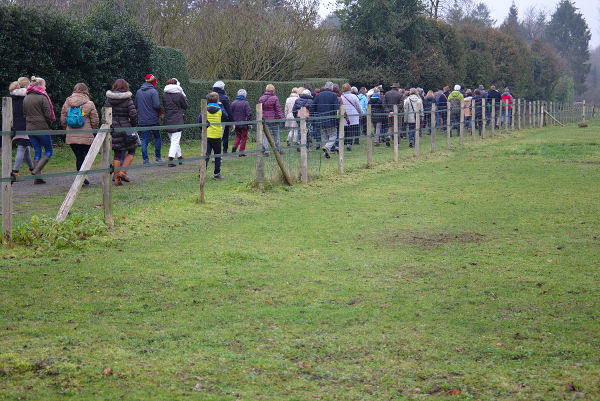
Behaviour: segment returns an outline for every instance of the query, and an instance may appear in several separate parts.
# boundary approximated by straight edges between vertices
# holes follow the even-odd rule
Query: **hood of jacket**
[[[213,114],[218,112],[221,111],[221,106],[215,103],[209,103],[207,107],[207,112]]]
[[[213,87],[213,91],[219,94],[220,95],[225,95],[226,97],[226,92],[222,89],[217,87]]]
[[[87,94],[83,93],[74,92],[71,96],[67,98],[65,104],[66,102],[68,106],[73,107],[78,107],[86,103],[91,100]]]
[[[164,91],[166,93],[172,93],[170,94],[179,93],[184,94],[183,88],[179,85],[175,84],[169,84],[165,86]]]
[[[106,93],[106,97],[111,99],[120,100],[126,99],[132,97],[132,93],[129,91],[125,92],[108,90]]]
[[[312,99],[312,96],[310,95],[301,94],[299,97],[303,99]]]
[[[141,85],[140,90],[145,91],[152,90],[156,90],[156,89],[152,83],[146,82],[145,83]]]
[[[17,88],[10,92],[10,95],[14,96],[18,96],[25,97],[27,93],[27,89],[25,88]]]

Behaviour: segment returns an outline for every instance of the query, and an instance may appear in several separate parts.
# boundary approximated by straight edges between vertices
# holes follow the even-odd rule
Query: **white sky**
[[[592,36],[590,43],[590,50],[600,45],[600,0],[574,0],[573,2],[583,15],[590,29]],[[550,16],[555,10],[559,0],[548,0],[544,1],[536,0],[514,0],[519,12],[520,17],[523,17],[527,9],[533,6],[540,10],[546,10]],[[482,0],[487,4],[491,11],[492,17],[496,20],[498,25],[502,23],[505,18],[512,3],[510,0]],[[321,0],[320,13],[323,17],[331,12],[336,2],[335,0]]]

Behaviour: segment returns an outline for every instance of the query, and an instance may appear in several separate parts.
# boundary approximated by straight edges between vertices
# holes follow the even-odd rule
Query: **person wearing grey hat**
[[[247,124],[236,124],[239,122],[252,121],[252,112],[249,103],[246,98],[248,92],[244,89],[238,90],[236,98],[231,105],[233,121],[236,122],[235,129],[235,133],[236,135],[232,150],[233,154],[237,151],[239,145],[240,157],[245,156],[244,152],[247,140],[249,125]]]

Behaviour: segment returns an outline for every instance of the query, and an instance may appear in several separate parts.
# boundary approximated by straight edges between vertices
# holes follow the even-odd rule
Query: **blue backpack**
[[[66,118],[66,122],[67,126],[74,128],[80,128],[85,124],[86,120],[85,114],[83,110],[83,105],[77,107],[69,107],[68,113]]]

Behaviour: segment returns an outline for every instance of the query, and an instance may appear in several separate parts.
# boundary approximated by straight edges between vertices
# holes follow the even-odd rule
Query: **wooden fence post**
[[[112,204],[112,188],[111,171],[102,173],[103,207],[104,211],[104,221],[109,231],[114,230],[114,220]],[[112,133],[107,133],[102,144],[101,152],[101,167],[104,169],[110,169],[112,158]],[[110,127],[112,124],[112,108],[102,108],[103,118],[103,123]]]
[[[482,99],[482,125],[483,123],[482,130],[482,139],[486,139],[486,127],[487,123],[486,118],[486,99]]]
[[[418,110],[415,114],[415,144],[414,142],[415,150],[415,156],[419,156],[420,146],[420,133],[421,135],[420,126],[420,113]]]
[[[204,160],[201,160],[199,173],[200,185],[200,192],[199,203],[205,203],[205,187],[206,177],[207,163],[209,159]],[[207,156],[207,126],[203,125],[201,128],[201,154]],[[206,99],[202,99],[201,104],[201,118],[202,124],[207,124],[207,103]]]
[[[471,100],[471,104],[470,108],[471,112],[471,133],[472,141],[475,141],[476,137],[475,136],[475,131],[476,111],[476,102],[477,101],[472,98]]]
[[[582,105],[582,120],[584,124],[586,121],[586,116],[585,109],[586,105],[585,100],[584,98]]]
[[[431,127],[430,125],[431,139],[431,151],[432,153],[436,151],[436,136],[437,132],[436,125],[436,105],[432,104],[431,110],[430,121]]]
[[[262,189],[264,184],[263,161],[264,148],[263,141],[263,134],[262,117],[263,119],[262,103],[258,103],[256,106],[257,126],[256,128],[257,136],[256,170],[258,187]]]
[[[446,105],[446,127],[447,145],[447,149],[451,149],[451,116],[450,105],[448,102]]]
[[[344,128],[345,118],[345,106],[341,104],[339,112],[339,128],[338,135],[339,139],[338,154],[338,173],[342,176],[344,173],[344,149],[345,147],[344,142],[345,132]]]
[[[532,102],[530,101],[528,102],[529,110],[528,116],[529,118],[529,127],[530,129],[533,128],[532,113]]]
[[[459,145],[463,146],[464,141],[463,137],[464,131],[464,122],[465,118],[464,111],[465,111],[464,104],[464,100],[461,100],[460,107],[459,136]]]
[[[273,150],[274,155],[286,182],[289,186],[293,186],[293,181],[286,168],[281,157],[280,149],[276,145],[276,143],[268,128],[266,121],[263,121],[263,131],[266,136],[270,146]]]
[[[543,113],[544,109],[544,105],[543,102],[540,101],[540,105],[539,124],[539,128],[543,128],[544,117]]]
[[[504,107],[504,125],[505,133],[509,134],[509,100],[507,99],[506,101],[502,100],[502,104]]]
[[[393,152],[394,152],[393,156],[396,163],[399,161],[399,153],[398,155],[399,149],[398,136],[399,126],[398,105],[396,104],[394,105],[393,106],[393,129],[394,133],[393,136],[393,144],[394,148]]]
[[[520,132],[521,128],[521,98],[517,99],[517,103],[518,119],[518,124],[517,128]]]
[[[308,150],[306,146],[307,142],[307,123],[306,119],[307,115],[307,111],[306,107],[302,107],[300,111],[301,120],[300,121],[301,144],[300,153],[300,162],[301,180],[302,184],[308,184],[307,165],[307,152]]]
[[[81,166],[79,171],[87,171],[91,168],[99,151],[103,148],[106,137],[110,135],[110,125],[106,123],[103,123],[95,137]],[[75,201],[78,194],[82,187],[86,174],[77,174],[57,214],[56,218],[57,222],[61,222],[65,220],[69,212]],[[102,111],[103,121],[110,121],[112,124],[112,108],[103,108]],[[106,190],[104,186],[105,182],[103,178],[103,201],[104,199]],[[109,208],[109,219],[111,212],[111,205],[107,206],[104,206]]]
[[[2,181],[2,243],[9,244],[12,242],[12,203],[13,193],[11,181]],[[2,179],[10,179],[12,170],[12,141],[10,133],[2,136]],[[2,131],[11,131],[13,124],[12,98],[8,97],[2,97]]]
[[[495,100],[493,97],[491,105],[491,118],[492,122],[491,127],[491,137],[493,137],[495,136],[496,116],[495,104]]]
[[[367,167],[371,169],[373,165],[372,152],[373,145],[372,122],[371,106],[370,103],[367,107],[367,139],[366,137],[367,144],[366,148],[367,152]]]
[[[515,107],[516,105],[514,101],[513,101],[511,105],[511,107],[509,111],[510,113],[510,131],[513,132],[514,132],[515,122]]]

